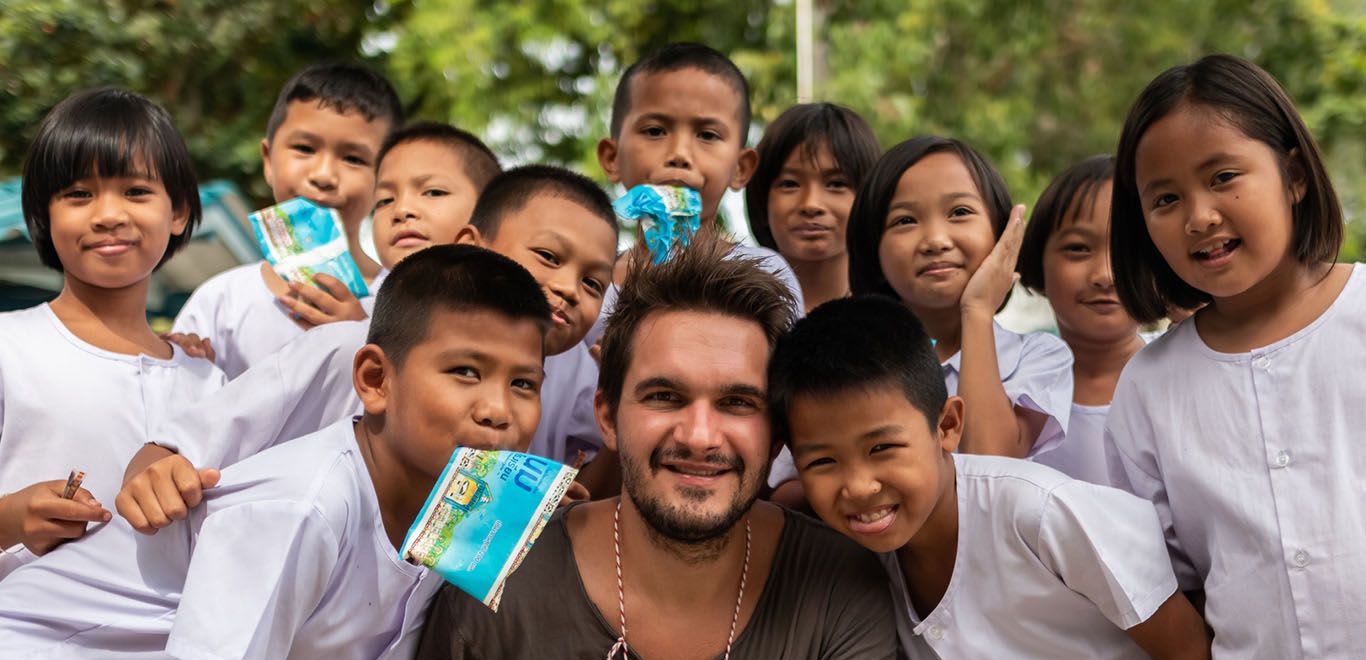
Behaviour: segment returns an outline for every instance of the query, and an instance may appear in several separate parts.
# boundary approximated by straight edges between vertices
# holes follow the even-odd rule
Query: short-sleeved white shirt
[[[120,518],[16,571],[0,590],[0,644],[7,658],[86,658],[104,651],[185,658],[410,658],[429,603],[441,580],[424,569],[401,561],[383,527],[374,488],[355,441],[350,420],[252,457],[224,470],[222,482],[188,518],[149,537],[136,533]]]
[[[598,378],[598,365],[588,352],[588,347],[580,343],[563,353],[547,357],[544,362],[545,378],[541,390],[541,418],[527,452],[571,464],[580,450],[584,452],[587,459],[591,459],[601,448],[602,442],[594,411],[594,400]]]
[[[1062,339],[1046,333],[1019,334],[1006,329],[993,321],[994,336],[999,372],[1005,391],[1013,406],[1046,414],[1047,420],[1030,452],[1031,457],[1046,451],[1059,444],[1067,434],[1073,393],[1072,354]],[[773,487],[797,478],[797,470],[788,450],[785,446],[772,465],[768,481]],[[950,396],[957,395],[961,357],[961,350],[942,363],[946,385]]]
[[[303,334],[306,329],[290,318],[289,311],[277,301],[261,274],[262,261],[236,267],[218,274],[201,284],[188,299],[175,320],[173,332],[192,333],[209,340],[215,352],[215,362],[232,380],[294,338]]]
[[[170,359],[116,353],[93,346],[73,335],[46,303],[24,310],[0,314],[0,493],[11,493],[41,481],[65,479],[73,468],[86,472],[83,486],[106,507],[112,509],[128,461],[151,436],[152,428],[178,411],[189,409],[224,384],[224,374],[207,360],[188,357],[176,346]],[[0,576],[34,557],[21,545],[0,553]]]
[[[909,658],[1143,658],[1148,657],[1124,631],[1148,619],[1176,591],[1177,585],[1166,555],[1158,519],[1151,504],[1122,491],[1071,479],[1052,469],[1022,460],[991,456],[955,455],[959,531],[955,562],[948,589],[936,608],[922,619],[911,605],[896,553],[880,555],[889,574],[897,611],[898,639]]]
[[[1246,353],[1218,353],[1202,342],[1194,320],[1183,322],[1139,352],[1126,367],[1117,387],[1106,428],[1106,439],[1115,454],[1114,482],[1155,503],[1164,529],[1169,550],[1183,589],[1205,589],[1205,620],[1213,628],[1215,657],[1266,658],[1362,658],[1366,656],[1366,430],[1366,268],[1357,263],[1342,294],[1319,318],[1289,337]]]
[[[1072,403],[1066,436],[1062,441],[1046,451],[1032,455],[1031,460],[1054,468],[1074,478],[1101,485],[1111,485],[1104,433],[1104,427],[1110,405],[1093,406]]]

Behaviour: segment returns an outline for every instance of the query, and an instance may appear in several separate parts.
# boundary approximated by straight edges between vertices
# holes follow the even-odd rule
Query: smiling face
[[[827,145],[823,144],[814,151],[814,160],[805,145],[800,145],[789,154],[768,192],[768,223],[779,252],[789,261],[819,262],[842,257],[845,253],[845,232],[854,195],[847,176],[840,170]]]
[[[368,120],[358,111],[342,113],[324,107],[316,100],[289,102],[284,120],[277,129],[273,139],[262,141],[262,154],[265,178],[277,203],[297,197],[305,197],[320,205],[337,209],[347,227],[356,227],[371,212],[374,196],[376,159],[383,140],[390,127],[385,119]]]
[[[390,450],[413,471],[433,480],[439,477],[455,447],[526,451],[540,417],[539,389],[543,380],[541,328],[532,320],[514,320],[496,312],[437,309],[429,315],[427,336],[411,348],[399,366],[386,362],[386,386],[382,400],[366,402],[367,414],[384,414],[385,436],[397,439]],[[376,350],[372,345],[363,350]]]
[[[375,196],[374,225],[375,246],[383,266],[390,269],[407,256],[431,245],[453,243],[459,230],[468,224],[479,192],[475,185],[465,173],[464,162],[456,151],[438,142],[427,140],[418,140],[399,144],[389,150],[380,166]]]
[[[885,278],[904,303],[913,310],[942,310],[957,306],[968,281],[995,245],[995,235],[986,204],[968,169],[960,157],[951,153],[933,153],[919,160],[902,174],[885,216],[878,259]]]
[[[144,282],[159,264],[168,247],[171,236],[184,233],[188,218],[188,210],[174,210],[170,197],[160,182],[149,175],[105,178],[94,176],[76,182],[54,195],[49,204],[50,239],[62,265],[65,276],[101,289],[120,289]]]
[[[1135,161],[1135,178],[1146,226],[1154,244],[1175,273],[1189,285],[1218,299],[1241,295],[1274,273],[1297,269],[1292,248],[1292,206],[1304,193],[1304,183],[1288,184],[1280,158],[1268,145],[1249,137],[1217,115],[1204,108],[1182,105],[1151,125],[1138,144]]]
[[[623,470],[623,490],[650,526],[667,537],[683,542],[699,542],[722,536],[749,510],[766,478],[771,451],[770,430],[765,411],[766,363],[770,349],[761,327],[753,322],[714,313],[671,311],[645,317],[632,339],[631,360],[624,377],[621,399],[613,413],[600,390],[595,406],[606,445],[620,453]]]
[[[510,258],[526,268],[541,286],[552,308],[553,325],[546,337],[547,355],[561,354],[581,342],[598,317],[615,258],[616,237],[606,220],[576,202],[550,194],[536,194],[520,208],[504,215],[494,236],[483,241],[483,246]]]
[[[1043,264],[1045,286],[1044,291],[1054,311],[1061,336],[1070,343],[1076,338],[1090,342],[1116,342],[1132,339],[1139,325],[1122,307],[1115,289],[1109,254],[1111,183],[1107,182],[1097,188],[1088,205],[1080,194],[1067,211],[1061,224],[1049,237],[1044,249]]]
[[[738,92],[722,77],[694,68],[636,75],[630,81],[630,105],[618,136],[602,140],[598,148],[599,162],[611,181],[629,188],[643,184],[683,186],[697,190],[702,197],[702,220],[713,219],[726,188],[741,190],[752,174],[757,160],[755,152],[744,147],[748,126],[740,126],[741,100]]]
[[[935,426],[894,386],[843,391],[829,396],[799,395],[790,406],[791,449],[809,504],[828,525],[877,553],[895,551],[910,542],[935,515],[943,515],[945,500],[955,478],[951,453],[956,448],[962,429],[962,401],[950,396]]]

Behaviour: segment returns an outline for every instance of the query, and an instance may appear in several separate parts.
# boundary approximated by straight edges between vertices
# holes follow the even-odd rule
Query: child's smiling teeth
[[[859,522],[867,524],[874,523],[891,514],[895,506],[887,506],[872,511],[853,515]]]
[[[1195,251],[1196,258],[1204,260],[1208,260],[1223,256],[1239,246],[1241,243],[1241,239],[1229,238],[1220,243],[1201,248]]]

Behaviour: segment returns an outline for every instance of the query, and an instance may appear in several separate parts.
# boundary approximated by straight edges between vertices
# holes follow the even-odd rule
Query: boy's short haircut
[[[193,163],[183,140],[165,109],[138,94],[117,88],[97,88],[79,92],[58,103],[42,121],[25,161],[22,177],[22,207],[29,234],[43,264],[60,272],[63,268],[51,238],[50,204],[54,196],[74,183],[93,176],[106,177],[145,176],[160,181],[177,212],[188,211],[188,221],[181,235],[172,235],[158,268],[189,241],[201,217],[201,205]]]
[[[910,310],[898,302],[884,296],[873,295],[833,300],[820,306],[795,324],[791,331],[779,340],[770,359],[768,370],[768,392],[769,412],[775,439],[786,444],[791,442],[790,411],[798,397],[831,397],[851,391],[869,392],[888,387],[897,388],[914,407],[924,413],[932,431],[936,428],[939,414],[948,397],[942,369],[925,328]]]
[[[758,146],[759,162],[745,189],[746,209],[752,233],[759,244],[776,251],[778,247],[769,226],[768,201],[773,182],[779,177],[786,160],[800,147],[803,156],[813,163],[820,147],[825,146],[853,192],[878,160],[881,150],[875,135],[864,119],[851,109],[830,103],[811,103],[793,106],[782,113],[766,130]]]
[[[740,123],[739,138],[744,145],[751,121],[750,91],[747,80],[742,72],[728,57],[716,50],[702,44],[683,42],[669,44],[647,55],[629,66],[622,75],[615,91],[610,122],[610,136],[615,139],[619,137],[625,117],[629,114],[631,101],[631,84],[638,76],[677,71],[692,68],[719,77],[738,94],[740,105],[737,112]]]
[[[762,329],[770,348],[792,324],[796,307],[794,296],[785,284],[761,265],[762,259],[730,256],[731,246],[713,233],[696,234],[690,245],[674,253],[668,261],[655,265],[648,259],[633,259],[612,313],[607,317],[602,341],[598,387],[614,416],[621,398],[625,376],[632,359],[634,339],[640,325],[651,315],[679,311],[719,314],[755,323]]]
[[[494,238],[506,216],[523,208],[537,195],[546,195],[563,199],[577,204],[600,218],[611,227],[615,237],[619,231],[611,200],[599,185],[586,177],[563,168],[545,165],[527,165],[510,169],[496,176],[484,187],[471,214],[470,225],[479,230],[481,236],[487,240]]]
[[[423,121],[410,124],[391,133],[382,145],[377,161],[382,164],[385,157],[396,146],[412,142],[430,142],[444,146],[453,151],[461,162],[466,176],[478,191],[482,191],[492,179],[503,171],[495,154],[475,135],[446,123]]]
[[[466,312],[489,311],[510,319],[535,322],[543,336],[551,326],[551,309],[540,286],[526,269],[509,258],[483,248],[467,245],[445,244],[426,248],[402,260],[383,282],[372,314],[367,341],[380,347],[396,367],[400,368],[409,351],[430,335],[429,323],[432,312],[439,309]]]
[[[1115,157],[1108,155],[1097,155],[1079,162],[1067,168],[1052,181],[1038,199],[1026,228],[1016,268],[1022,285],[1036,293],[1043,294],[1045,285],[1044,255],[1049,238],[1060,228],[1074,209],[1078,216],[1091,210],[1103,185],[1114,178]]]
[[[343,113],[355,111],[363,115],[367,121],[383,120],[389,123],[389,132],[397,129],[404,123],[404,111],[394,87],[384,76],[361,64],[340,62],[312,64],[293,76],[282,88],[278,96],[267,124],[267,143],[272,142],[276,132],[287,116],[289,104],[296,101],[317,101],[320,107]]]

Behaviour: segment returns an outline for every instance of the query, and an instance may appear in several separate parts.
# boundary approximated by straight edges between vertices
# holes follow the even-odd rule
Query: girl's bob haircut
[[[886,279],[878,257],[888,209],[903,174],[922,159],[936,153],[956,154],[966,166],[983,199],[995,238],[999,239],[1009,218],[1011,201],[1005,181],[987,159],[971,147],[956,139],[933,136],[923,136],[910,139],[891,148],[879,159],[859,188],[850,215],[846,238],[849,258],[849,273],[852,295],[878,294],[899,298]]]
[[[1298,262],[1307,265],[1335,261],[1342,242],[1344,227],[1342,211],[1316,143],[1285,91],[1271,75],[1252,63],[1235,56],[1216,54],[1164,71],[1143,90],[1129,112],[1118,144],[1111,216],[1111,253],[1117,293],[1130,314],[1141,323],[1150,323],[1166,316],[1168,306],[1193,309],[1211,301],[1212,297],[1181,280],[1162,257],[1148,233],[1136,181],[1136,151],[1143,136],[1153,124],[1179,108],[1188,107],[1211,111],[1250,138],[1268,145],[1280,158],[1282,177],[1287,188],[1300,179],[1307,185],[1304,196],[1292,206],[1293,252]]]
[[[767,129],[757,147],[758,165],[745,190],[746,209],[751,232],[760,245],[776,251],[778,248],[769,225],[768,210],[769,193],[785,162],[796,149],[801,148],[804,157],[814,164],[820,146],[825,146],[851,189],[856,189],[878,158],[880,150],[876,137],[864,119],[851,109],[830,103],[797,104],[782,113]]]
[[[1042,294],[1045,288],[1044,257],[1049,238],[1072,216],[1078,216],[1091,209],[1104,185],[1113,179],[1115,158],[1109,155],[1097,155],[1079,162],[1066,169],[1051,182],[1041,195],[1034,208],[1024,235],[1016,269],[1020,276],[1020,283],[1033,292]]]
[[[185,230],[179,235],[172,235],[158,268],[189,240],[202,214],[196,178],[186,146],[165,110],[139,94],[116,88],[99,88],[79,92],[58,103],[43,119],[27,156],[22,175],[22,207],[29,234],[43,264],[60,272],[63,268],[51,238],[50,203],[54,196],[78,181],[91,178],[147,177],[161,182],[177,212],[189,211]]]

